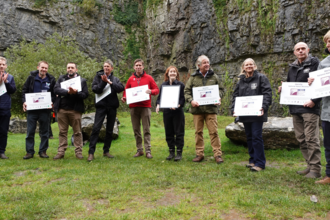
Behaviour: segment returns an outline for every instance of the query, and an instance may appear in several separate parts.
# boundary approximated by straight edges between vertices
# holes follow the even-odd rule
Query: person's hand
[[[8,73],[4,74],[3,77],[1,73],[2,78],[2,82],[7,83]],[[0,81],[0,83],[1,83],[1,82]]]
[[[193,107],[199,107],[199,106],[198,102],[193,100],[194,101],[191,101],[192,108]]]
[[[25,101],[23,104],[23,110],[25,113],[27,109],[27,105]]]
[[[126,103],[126,97],[122,97],[121,100],[123,103]]]
[[[156,112],[158,115],[159,111],[159,104],[157,104],[156,108]]]
[[[310,101],[305,102],[303,106],[306,107],[312,108],[316,105],[315,104],[312,100],[308,100]]]
[[[263,116],[264,114],[264,109],[262,108],[261,109],[260,108],[261,114],[257,116]]]
[[[105,82],[108,83],[108,79],[106,75],[101,75],[102,82],[103,81]]]
[[[282,86],[279,86],[278,89],[278,93],[281,93]],[[281,85],[283,82],[284,81],[281,81]]]
[[[54,105],[53,107],[53,102],[51,102],[51,107],[48,109],[53,109]]]
[[[172,110],[176,110],[176,108],[169,108]],[[178,108],[180,108],[180,104],[179,103]]]
[[[237,116],[236,117],[235,113],[234,111],[232,116],[236,118]]]
[[[3,76],[4,72],[0,72],[0,84],[2,84],[3,80]]]
[[[312,82],[313,84],[314,79],[315,78],[308,78],[308,85],[311,86]]]
[[[77,89],[73,89],[72,87],[69,87],[68,94],[76,94],[77,93]]]
[[[215,103],[214,105],[219,105],[220,107],[221,103],[221,98],[219,98],[219,103]]]
[[[151,90],[149,89],[147,90],[146,91],[147,94],[151,94]]]

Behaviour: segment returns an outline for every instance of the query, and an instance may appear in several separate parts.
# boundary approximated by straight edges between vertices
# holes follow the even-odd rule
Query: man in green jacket
[[[221,148],[221,144],[220,139],[218,133],[218,126],[217,119],[218,107],[221,103],[221,97],[224,92],[224,90],[217,76],[210,68],[210,62],[208,56],[202,55],[197,58],[196,64],[197,71],[191,75],[185,87],[184,92],[185,98],[188,103],[191,103],[191,112],[193,115],[195,130],[196,152],[196,156],[193,160],[193,162],[201,162],[204,158],[204,143],[203,134],[204,120],[206,124],[208,129],[215,160],[217,164],[223,163]],[[214,85],[218,85],[219,89],[219,94],[220,98],[218,104],[201,105],[196,101],[194,100],[193,93],[193,87],[210,86]]]

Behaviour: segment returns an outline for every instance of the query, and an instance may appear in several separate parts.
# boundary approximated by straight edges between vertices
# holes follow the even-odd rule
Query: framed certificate
[[[73,89],[77,89],[78,93],[79,92],[82,90],[81,85],[81,77],[79,76],[74,78],[73,78],[60,83],[62,89],[70,90],[69,89],[69,87],[72,87]]]
[[[104,98],[110,94],[111,94],[111,89],[110,84],[107,84],[103,90],[104,91],[100,94],[95,94],[95,103],[97,103]]]
[[[52,108],[51,95],[51,93],[49,92],[44,92],[40,93],[26,93],[25,96],[27,106],[27,110],[33,110],[44,109],[48,109]]]
[[[180,85],[163,85],[162,87],[162,91],[160,99],[160,108],[178,108],[180,91]]]
[[[142,85],[144,86],[133,87],[135,88],[130,88],[125,90],[126,94],[127,104],[130,104],[138,102],[145,101],[150,99],[150,95],[146,93],[146,90],[148,90],[148,85]]]
[[[3,81],[0,85],[0,96],[1,96],[7,92],[6,87],[4,82]]]
[[[314,78],[314,82],[312,83],[310,87],[312,88],[312,98],[319,98],[323,97],[330,96],[330,67],[327,68],[312,72],[309,73],[309,77],[312,78]]]
[[[206,105],[215,104],[219,103],[220,96],[219,95],[219,86],[217,85],[211,85],[213,86],[194,87],[193,90],[193,100],[198,102],[199,105]]]
[[[255,96],[248,96],[236,97],[235,102],[234,112],[235,112],[234,116],[256,116],[261,115],[261,111],[260,110],[262,107],[263,99],[263,95],[259,95]]]
[[[282,88],[280,98],[280,104],[291,105],[302,105],[306,102],[310,100],[312,97],[312,90],[308,83],[287,82],[283,82],[282,84]]]

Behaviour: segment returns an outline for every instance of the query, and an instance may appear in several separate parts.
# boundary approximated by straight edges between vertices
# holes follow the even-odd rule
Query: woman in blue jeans
[[[262,136],[262,130],[263,122],[267,122],[267,115],[268,109],[272,102],[272,92],[270,84],[268,79],[265,75],[258,72],[257,67],[253,59],[249,58],[242,63],[240,76],[238,76],[239,80],[236,85],[233,95],[232,104],[231,109],[233,113],[233,116],[235,116],[234,108],[235,106],[236,97],[244,96],[248,96],[263,95],[263,102],[261,108],[260,107],[261,114],[257,116],[239,116],[238,121],[243,123],[244,125],[246,135],[249,154],[250,155],[249,164],[245,165],[252,171],[260,171],[265,169],[266,159],[265,160],[264,146]]]

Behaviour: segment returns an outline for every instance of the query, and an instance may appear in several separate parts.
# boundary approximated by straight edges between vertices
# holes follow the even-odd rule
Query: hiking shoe
[[[111,158],[114,158],[113,154],[112,156],[109,152],[105,153],[102,155],[105,157]]]
[[[306,168],[305,170],[297,171],[296,173],[300,175],[305,175],[309,173],[310,172],[310,168]]]
[[[94,160],[94,155],[93,154],[89,154],[88,159],[87,158],[88,162],[92,162],[90,161]]]
[[[224,161],[221,156],[216,156],[215,159],[216,163],[219,164],[223,163]]]
[[[42,152],[39,154],[40,158],[49,158],[49,156],[45,153],[47,152]]]
[[[330,184],[330,177],[326,176],[324,178],[320,180],[315,182],[317,184]]]
[[[23,158],[24,159],[29,159],[33,158],[34,155],[32,154],[27,153]]]
[[[322,175],[318,172],[316,172],[310,171],[309,173],[304,176],[304,177],[309,178],[320,178],[321,176]]]
[[[7,157],[3,152],[1,155],[0,153],[0,158],[3,159],[9,159],[9,157]]]
[[[256,166],[254,166],[249,169],[254,172],[258,172],[263,170],[264,169]]]
[[[63,159],[64,158],[64,154],[59,154],[59,153],[52,159],[54,160]]]
[[[246,165],[246,168],[252,168],[254,165],[254,163],[250,163]]]

